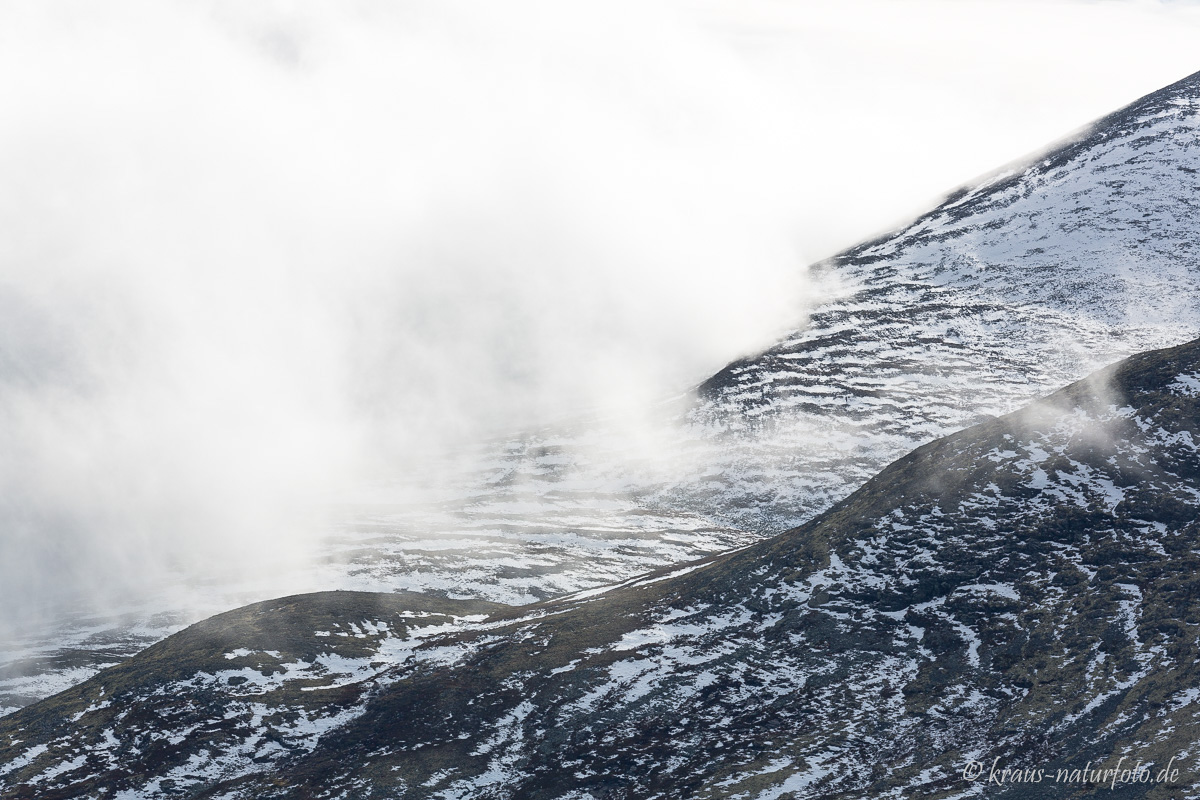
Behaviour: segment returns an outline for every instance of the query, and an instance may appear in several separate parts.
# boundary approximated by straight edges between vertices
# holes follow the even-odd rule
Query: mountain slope
[[[823,294],[807,320],[766,352],[730,364],[700,386],[695,399],[652,432],[643,453],[619,426],[557,427],[493,445],[460,464],[437,506],[378,505],[350,512],[370,529],[330,543],[356,555],[350,571],[365,580],[398,581],[407,588],[448,588],[516,603],[621,578],[631,572],[750,542],[801,523],[843,498],[889,462],[923,443],[992,415],[1003,414],[1121,357],[1200,336],[1200,232],[1194,224],[1200,192],[1200,77],[1199,72],[1100,121],[1081,137],[958,193],[907,227],[835,257],[811,270]],[[505,566],[492,568],[465,548],[442,548],[431,533],[484,544]],[[537,563],[534,572],[513,572],[510,564]]]
[[[1159,769],[1175,758],[1176,781],[1119,786],[1121,797],[1196,797],[1200,730],[1200,341],[1131,358],[1015,413],[937,440],[901,458],[821,517],[756,546],[643,578],[611,591],[494,613],[387,647],[404,657],[373,656],[319,696],[329,710],[307,709],[306,720],[334,719],[317,739],[270,738],[272,713],[290,720],[328,637],[316,636],[277,657],[239,631],[210,641],[205,662],[160,664],[150,650],[118,669],[141,677],[120,686],[109,671],[76,689],[0,720],[3,797],[149,796],[169,790],[196,797],[505,797],[548,798],[961,796],[983,788],[961,776],[971,762],[1050,771],[1113,764],[1123,755]],[[269,660],[283,672],[261,710],[226,710],[243,690],[212,669],[245,658]],[[986,796],[1065,797],[1088,792],[1088,786],[1046,781],[987,787]],[[302,608],[274,610],[273,623],[327,632],[329,619]],[[216,747],[208,731],[233,717],[236,729]],[[146,755],[165,739],[173,749],[169,762]],[[157,734],[144,728],[147,708],[156,714]],[[177,651],[176,636],[159,647]]]
[[[841,297],[818,307],[808,325],[758,356],[731,364],[703,384],[693,418],[731,429],[767,429],[757,444],[770,450],[800,448],[792,461],[823,469],[827,488],[796,486],[789,494],[765,502],[776,522],[818,506],[877,471],[880,454],[899,453],[983,415],[997,415],[1131,352],[1187,341],[1200,331],[1200,231],[1195,226],[1200,200],[1200,72],[1099,121],[1081,138],[951,196],[941,206],[893,234],[851,249],[816,269],[841,285]],[[832,442],[805,445],[804,430],[827,431]]]
[[[291,592],[314,586],[377,591],[399,588],[521,604],[624,579],[643,571],[746,545],[810,519],[846,496],[890,462],[913,448],[991,415],[1002,414],[1132,352],[1184,342],[1200,334],[1200,233],[1194,223],[1200,191],[1200,72],[1101,120],[1080,138],[962,191],[914,223],[813,268],[824,295],[805,322],[764,353],[732,363],[702,384],[697,395],[634,431],[609,421],[550,428],[494,443],[373,492],[345,508],[324,545],[325,562],[314,574],[296,575]],[[86,615],[4,646],[0,658],[0,714],[62,688],[182,627],[193,615],[174,606],[149,603],[131,619],[105,620]],[[230,587],[205,588],[212,609],[243,602]]]

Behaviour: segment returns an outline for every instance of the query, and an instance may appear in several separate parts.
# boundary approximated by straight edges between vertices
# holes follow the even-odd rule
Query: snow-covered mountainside
[[[932,442],[903,457],[818,518],[753,547],[652,574],[613,589],[507,610],[408,595],[323,594],[258,604],[198,625],[69,691],[0,720],[0,797],[449,798],[584,798],[1067,797],[1092,790],[1074,770],[1147,766],[1150,778],[1117,786],[1116,797],[1200,798],[1200,339],[1179,347],[1138,355],[1017,412]],[[987,785],[995,765],[1004,785]]]
[[[348,504],[328,538],[326,563],[295,580],[296,592],[313,586],[381,591],[397,588],[520,604],[624,579],[639,572],[744,545],[813,518],[911,448],[981,419],[1008,411],[1133,352],[1176,344],[1200,334],[1200,229],[1195,222],[1200,186],[1200,72],[1099,122],[1077,140],[962,191],[913,224],[814,267],[813,274],[825,296],[806,322],[764,353],[730,364],[699,387],[699,392],[661,409],[658,420],[633,429],[605,421],[556,427],[493,443]],[[0,713],[67,686],[178,628],[190,618],[181,609],[148,605],[125,620],[80,619],[0,647]],[[233,593],[215,585],[209,606],[233,606]]]
[[[1080,138],[962,191],[907,227],[815,266],[813,274],[826,296],[805,323],[764,353],[730,364],[706,382],[641,442],[603,425],[561,427],[501,443],[466,460],[444,503],[434,507],[375,506],[354,513],[334,547],[354,551],[352,573],[417,589],[446,589],[520,603],[626,576],[638,570],[741,545],[801,523],[849,494],[886,464],[915,447],[986,417],[1002,414],[1134,352],[1182,343],[1200,332],[1200,72],[1100,121]]]
[[[898,233],[841,255],[820,269],[847,287],[842,298],[819,309],[807,326],[760,356],[730,365],[701,388],[706,400],[695,415],[721,426],[767,427],[771,435],[758,438],[775,449],[804,448],[795,461],[818,464],[829,477],[815,485],[795,482],[767,501],[768,519],[778,521],[825,504],[878,469],[879,452],[896,453],[982,415],[1002,413],[1031,397],[1147,344],[1185,341],[1200,326],[1200,131],[1200,77],[1194,77],[1101,122],[1092,133],[1021,170],[1009,171],[955,197]],[[829,442],[781,441],[779,432],[824,430]]]
[[[1103,120],[1079,140],[1051,152],[1026,167],[1008,170],[949,198],[943,205],[896,233],[847,251],[817,269],[845,287],[841,298],[818,308],[809,325],[760,355],[730,365],[700,387],[704,400],[693,415],[720,428],[766,430],[755,441],[774,456],[770,462],[794,464],[795,472],[767,482],[773,492],[750,503],[769,525],[802,517],[840,497],[902,451],[985,415],[996,415],[1130,352],[1188,340],[1200,327],[1200,89],[1197,74]],[[756,459],[749,449],[736,452],[738,459]]]

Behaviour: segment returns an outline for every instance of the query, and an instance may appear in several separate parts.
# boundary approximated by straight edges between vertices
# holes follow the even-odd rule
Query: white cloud
[[[877,0],[679,0],[685,6],[699,9],[712,32],[730,42],[764,78],[792,101],[807,123],[795,140],[805,151],[806,185],[814,202],[807,206],[805,248],[824,256],[921,212],[952,188],[1045,146],[1101,116],[1200,69],[1194,43],[1200,35],[1200,3],[1109,0]]]
[[[251,571],[282,554],[306,555],[308,506],[367,468],[468,439],[497,425],[533,422],[585,405],[638,402],[677,390],[764,343],[803,313],[802,264],[915,211],[928,198],[1181,74],[1195,31],[1194,8],[1130,4],[911,2],[506,2],[96,3],[6,2],[0,9],[0,478],[0,600],[17,620],[64,584],[113,595],[173,565],[193,574],[239,566]]]

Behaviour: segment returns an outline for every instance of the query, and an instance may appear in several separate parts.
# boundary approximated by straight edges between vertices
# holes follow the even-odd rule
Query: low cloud
[[[835,14],[818,4],[451,2],[299,4],[12,2],[0,9],[0,299],[0,597],[10,621],[28,620],[55,597],[108,603],[157,576],[258,569],[308,556],[321,498],[380,469],[419,464],[422,455],[589,407],[633,406],[685,388],[803,319],[804,264],[921,209],[918,203],[1115,105],[1183,74],[1166,56],[1141,65],[1135,81],[1067,97],[1038,83],[1051,60],[1020,45],[1033,6],[996,3],[847,3]],[[1087,24],[1108,35],[1166,31],[1191,12],[1112,2],[1096,6]],[[1077,54],[1079,4],[1039,4],[1050,24],[1032,40]],[[1026,86],[979,54],[963,6],[986,10],[985,19]]]

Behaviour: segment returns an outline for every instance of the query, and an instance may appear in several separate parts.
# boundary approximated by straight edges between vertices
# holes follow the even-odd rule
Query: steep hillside
[[[0,720],[0,797],[121,797],[586,798],[957,796],[1070,797],[1091,790],[1069,771],[1127,761],[1180,770],[1173,781],[1118,784],[1113,797],[1200,797],[1200,387],[1200,339],[1186,345],[1136,356],[1021,410],[930,443],[901,458],[821,517],[758,545],[638,579],[615,589],[471,618],[484,609],[418,605],[421,598],[348,595],[335,614],[302,597],[252,607],[187,630],[84,685]],[[1045,771],[1043,782],[984,787],[993,766]],[[974,762],[984,765],[980,781],[963,779]],[[286,629],[286,642],[262,632]]]
[[[731,364],[701,386],[702,402],[693,417],[731,430],[767,430],[757,443],[775,452],[798,448],[792,464],[818,467],[827,486],[796,484],[766,501],[774,524],[840,496],[899,453],[982,415],[997,415],[1131,352],[1186,341],[1200,332],[1200,134],[1200,77],[1198,73],[1098,122],[1084,137],[952,195],[944,204],[896,233],[859,246],[817,267],[817,272],[842,285],[841,297],[818,308],[808,325],[760,355]],[[806,445],[803,431],[824,431],[830,441]]]
[[[293,585],[368,590],[410,589],[522,604],[626,578],[643,571],[746,545],[804,522],[844,498],[886,464],[925,442],[1025,403],[1133,352],[1178,344],[1200,334],[1200,230],[1195,223],[1200,186],[1200,72],[1101,120],[1078,139],[963,190],[911,225],[851,250],[812,269],[824,295],[805,322],[768,350],[725,367],[699,389],[633,429],[609,420],[553,427],[493,443],[367,493],[343,509],[325,544],[326,561],[315,574],[297,575]],[[119,620],[82,614],[0,648],[0,714],[62,688],[182,627],[188,610],[151,603]],[[242,602],[229,587],[204,587],[210,608]]]
[[[433,505],[377,504],[349,510],[347,529],[330,546],[354,561],[349,571],[364,580],[396,581],[407,588],[444,588],[522,602],[750,542],[801,523],[840,500],[891,461],[923,443],[990,416],[1003,414],[1120,358],[1148,349],[1181,344],[1200,333],[1200,72],[1099,121],[1080,138],[963,190],[914,223],[812,268],[824,296],[805,323],[760,354],[730,364],[701,385],[695,399],[664,410],[664,419],[639,442],[617,425],[557,427],[493,445],[438,476],[440,503]],[[488,560],[476,558],[467,542],[483,545]],[[445,548],[446,536],[463,546]]]

